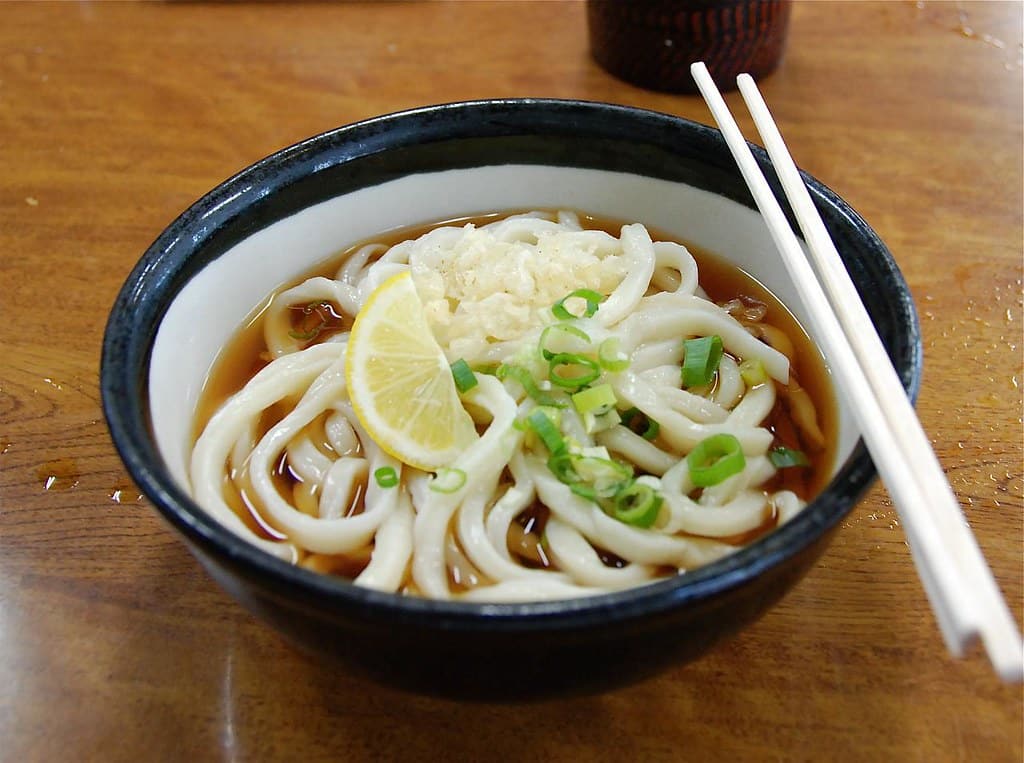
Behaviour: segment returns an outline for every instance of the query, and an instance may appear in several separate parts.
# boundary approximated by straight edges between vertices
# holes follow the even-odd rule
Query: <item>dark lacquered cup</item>
[[[723,90],[734,89],[736,76],[745,72],[758,79],[776,70],[784,52],[791,9],[789,0],[587,0],[587,21],[592,56],[604,69],[627,82],[658,91],[689,93],[697,91],[689,70],[691,62],[704,61],[717,85]]]

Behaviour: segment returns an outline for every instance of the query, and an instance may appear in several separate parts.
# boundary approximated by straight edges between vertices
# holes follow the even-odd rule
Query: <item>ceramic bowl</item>
[[[270,155],[207,193],[161,233],[129,276],[111,311],[102,349],[101,385],[104,410],[115,445],[137,484],[216,582],[240,603],[300,647],[386,683],[432,694],[509,699],[604,690],[690,660],[758,618],[810,569],[841,521],[875,478],[875,470],[840,399],[840,439],[833,480],[795,519],[753,544],[707,567],[636,589],[572,601],[513,604],[442,602],[376,592],[280,562],[224,529],[190,498],[186,475],[192,413],[210,364],[253,307],[277,286],[350,244],[391,229],[478,213],[527,208],[571,208],[614,219],[636,220],[731,259],[767,285],[802,320],[805,313],[718,130],[677,117],[601,103],[530,99],[454,103],[389,115],[333,130]],[[917,317],[905,282],[883,242],[851,207],[818,181],[807,177],[814,198],[908,392],[915,396],[922,367]]]

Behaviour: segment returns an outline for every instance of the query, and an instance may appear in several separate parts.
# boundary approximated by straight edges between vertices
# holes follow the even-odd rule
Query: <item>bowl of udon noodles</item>
[[[409,690],[465,698],[516,699],[606,690],[690,661],[764,614],[811,568],[875,474],[799,298],[718,130],[676,116],[593,102],[515,98],[429,106],[340,127],[279,151],[220,184],[172,222],[143,255],[113,305],[102,349],[101,395],[112,438],[131,476],[214,580],[241,605],[297,646],[333,665]],[[906,284],[883,242],[850,206],[816,179],[805,180],[909,395],[917,394],[921,354],[917,317]]]

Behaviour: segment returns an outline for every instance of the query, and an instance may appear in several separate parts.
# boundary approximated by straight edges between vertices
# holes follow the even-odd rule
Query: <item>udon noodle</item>
[[[584,228],[578,214],[535,212],[478,224],[444,225],[398,244],[364,244],[348,254],[332,277],[314,276],[276,294],[262,314],[263,365],[203,425],[190,461],[194,498],[227,527],[272,555],[317,571],[343,575],[359,586],[442,599],[509,601],[556,599],[589,595],[635,586],[712,562],[794,517],[811,497],[788,488],[778,472],[800,471],[826,447],[814,404],[791,372],[793,336],[765,320],[765,303],[742,294],[716,305],[698,284],[698,265],[684,245],[652,240],[643,224],[623,225],[619,234]],[[405,466],[369,437],[349,398],[344,372],[351,321],[377,286],[402,270],[410,270],[430,324],[449,361],[472,368],[472,388],[462,395],[480,438],[436,475]]]

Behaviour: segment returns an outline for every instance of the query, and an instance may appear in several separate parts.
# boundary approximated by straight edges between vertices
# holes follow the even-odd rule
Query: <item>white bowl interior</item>
[[[206,376],[220,351],[251,312],[273,290],[350,245],[392,229],[480,213],[528,208],[578,210],[607,218],[639,221],[725,258],[754,276],[786,304],[815,340],[815,330],[758,213],[729,199],[680,183],[626,173],[536,165],[500,165],[414,175],[355,191],[312,206],[276,223],[243,240],[198,273],[179,293],[160,324],[151,355],[149,385],[153,429],[160,452],[174,478],[188,490],[187,464],[191,443],[192,420]],[[850,412],[840,395],[838,417],[839,439],[834,470],[846,460],[859,437]]]

